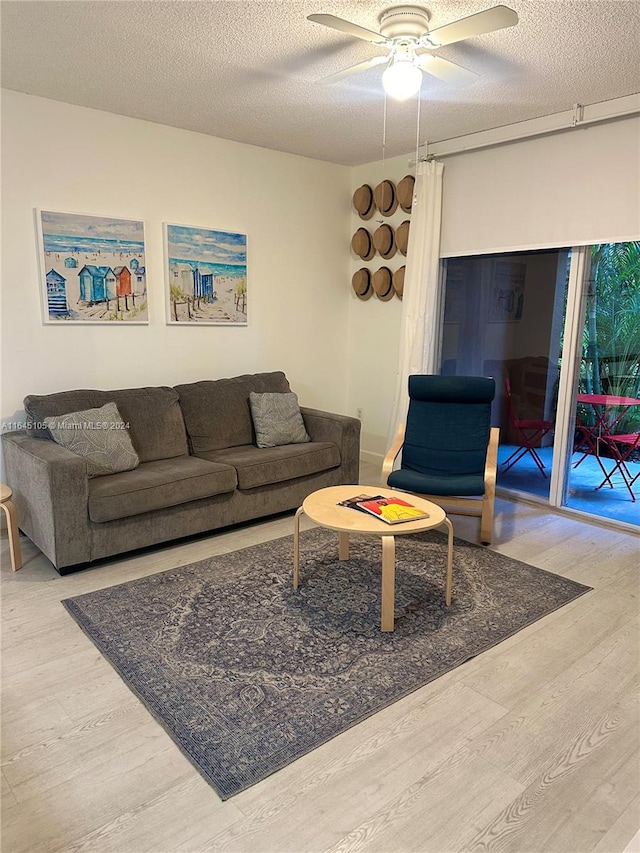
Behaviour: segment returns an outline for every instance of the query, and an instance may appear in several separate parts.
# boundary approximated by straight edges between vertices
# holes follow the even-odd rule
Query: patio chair
[[[384,460],[382,470],[382,485],[422,497],[458,514],[481,517],[480,540],[485,546],[491,543],[493,525],[499,429],[491,426],[491,403],[495,395],[494,378],[457,376],[411,375],[408,382],[409,404],[406,424],[400,424],[395,439]],[[393,471],[394,463],[401,451],[401,467]]]
[[[630,457],[636,450],[640,450],[640,432],[636,433],[603,436],[601,440],[610,450],[615,463],[611,470],[600,485],[595,488],[599,489],[607,483],[613,488],[612,477],[618,470],[634,502],[636,498],[632,486],[640,477],[640,463],[638,463],[638,472],[634,474],[629,468]]]
[[[543,477],[547,477],[544,464],[536,448],[541,446],[542,439],[554,429],[554,422],[541,418],[521,418],[515,408],[511,391],[510,379],[506,376],[504,384],[507,400],[509,418],[520,440],[520,446],[502,463],[504,473],[529,453]]]
[[[598,454],[598,441],[599,439],[597,426],[591,426],[584,422],[578,414],[576,417],[574,442],[573,445],[573,453],[582,453],[580,457],[573,465],[574,470],[589,456]]]

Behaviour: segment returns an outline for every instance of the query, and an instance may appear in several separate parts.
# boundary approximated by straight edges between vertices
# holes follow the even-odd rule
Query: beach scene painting
[[[245,234],[176,224],[164,223],[167,323],[189,325],[247,325],[247,238]]]
[[[36,215],[40,246],[43,317],[45,323],[56,324],[67,322],[92,324],[121,322],[143,324],[148,324],[148,315],[144,223],[134,220],[39,210]]]

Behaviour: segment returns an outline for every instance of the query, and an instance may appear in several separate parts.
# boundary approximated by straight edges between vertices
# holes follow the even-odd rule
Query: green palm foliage
[[[588,393],[603,393],[640,398],[640,241],[592,245],[590,274],[587,295],[587,312],[583,340],[583,367],[581,379],[582,390]],[[640,429],[640,413],[632,409],[619,426],[617,433]]]

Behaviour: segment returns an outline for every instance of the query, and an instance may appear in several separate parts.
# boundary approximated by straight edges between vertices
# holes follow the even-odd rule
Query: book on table
[[[399,497],[392,497],[380,495],[367,495],[361,494],[339,502],[338,505],[357,510],[372,515],[389,524],[393,524],[429,518],[429,514],[420,509],[409,502]]]

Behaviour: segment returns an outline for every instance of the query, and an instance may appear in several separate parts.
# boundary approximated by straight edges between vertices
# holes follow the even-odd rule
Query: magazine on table
[[[429,518],[429,514],[403,499],[398,497],[389,497],[381,495],[366,495],[362,494],[339,502],[338,505],[357,510],[376,517],[385,522],[391,524],[413,521]]]

